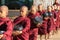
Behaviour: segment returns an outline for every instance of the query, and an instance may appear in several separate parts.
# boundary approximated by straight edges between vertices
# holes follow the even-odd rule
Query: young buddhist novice
[[[57,11],[58,9],[57,16],[57,24],[58,22],[57,26],[59,30],[60,22],[60,6],[58,6]]]
[[[58,31],[58,26],[59,28],[58,24],[59,26],[58,21],[58,13],[59,15],[58,10],[58,6],[54,5],[54,10],[55,8],[54,14],[54,18],[56,29],[55,27],[56,31],[57,34]]]
[[[44,11],[43,6],[44,5],[40,4],[38,6],[38,11],[41,16],[43,13],[45,13],[45,9]]]
[[[56,21],[55,23],[56,14],[54,6],[51,6],[52,10],[53,11],[51,11],[53,15],[53,21],[54,19],[53,23],[54,21],[53,25],[54,25],[52,29],[53,31],[52,35],[54,35],[56,30]]]
[[[53,13],[54,11],[54,6],[51,6]]]
[[[43,16],[43,21],[39,29],[40,39],[41,40],[42,40],[42,35],[44,35],[45,39],[46,40],[47,40],[47,24],[49,16],[48,13],[44,13]]]
[[[31,8],[31,10],[28,16],[30,18],[31,22],[30,32],[30,36],[29,40],[37,40],[38,30],[38,28],[40,24],[39,20],[40,21],[41,20],[37,17],[40,17],[39,13],[37,12],[37,8],[34,4]],[[37,21],[38,18],[39,21]]]
[[[30,20],[27,16],[28,12],[28,8],[26,6],[22,6],[20,10],[20,16],[18,17],[14,20],[14,26],[15,24],[13,34],[13,40],[29,40],[29,33],[28,32],[30,28]]]
[[[51,35],[54,27],[54,19],[52,11],[51,6],[48,6],[47,8],[47,12],[49,15],[49,17],[47,27],[48,39],[50,37],[50,33]]]
[[[54,6],[54,10],[57,11],[57,7],[59,6],[55,5]]]
[[[10,20],[8,16],[7,18],[8,12],[8,7],[6,6],[1,6],[0,9],[0,40],[11,40],[12,32],[13,28],[13,24],[11,20]]]

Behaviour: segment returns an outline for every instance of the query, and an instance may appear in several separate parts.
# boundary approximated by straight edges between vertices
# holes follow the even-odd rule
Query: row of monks
[[[27,6],[23,6],[21,7],[19,12],[21,12],[19,14],[21,15],[19,16],[12,21],[12,18],[11,20],[8,16],[7,18],[8,12],[8,7],[4,5],[2,6],[0,6],[0,40],[37,40],[37,36],[39,33],[40,37],[40,40],[42,40],[42,35],[44,35],[45,39],[46,40],[48,40],[49,39],[51,35],[56,35],[54,34],[59,32],[58,31],[60,28],[60,5],[56,3],[54,5],[50,6],[48,6],[46,10],[44,8],[43,10],[43,5],[41,4],[37,5],[39,6],[37,7],[34,5],[33,4],[28,12],[28,7]]]

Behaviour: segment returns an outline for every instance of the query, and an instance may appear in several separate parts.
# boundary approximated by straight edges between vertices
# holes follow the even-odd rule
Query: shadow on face
[[[20,15],[22,16],[26,16],[28,13],[28,8],[25,6],[23,6],[20,10]]]
[[[31,8],[31,12],[32,14],[36,14],[37,10],[37,8],[34,4]]]

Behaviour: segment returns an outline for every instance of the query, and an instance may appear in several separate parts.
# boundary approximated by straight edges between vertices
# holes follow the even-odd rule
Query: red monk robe
[[[47,33],[50,33],[54,28],[55,30],[54,23],[54,19],[53,18],[49,18],[48,20],[47,29]]]
[[[38,31],[38,27],[37,26],[34,22],[33,20],[36,16],[40,16],[38,12],[37,11],[35,15],[30,13],[28,16],[31,20],[31,24],[30,31],[30,36],[29,40],[37,40]]]
[[[41,10],[43,11],[38,11],[41,16],[44,12],[45,14],[45,10]]]
[[[60,26],[60,11],[59,9],[57,13],[59,14],[57,14],[58,18],[57,19],[59,28]]]
[[[19,23],[24,22],[22,23],[26,25],[23,25],[23,27],[22,34],[21,34],[17,36],[13,37],[13,40],[29,40],[29,35],[28,31],[30,28],[30,19],[27,17],[20,17],[22,16],[18,17],[18,18],[14,20],[14,25],[17,25]]]
[[[55,10],[52,10],[53,16],[54,17],[53,20],[57,17],[56,16]],[[56,26],[56,22],[54,21],[53,31],[54,29],[55,31]]]
[[[44,19],[42,25],[39,29],[39,33],[40,35],[44,35],[45,34],[46,36],[47,32],[47,20]]]
[[[59,28],[58,24],[59,26],[57,19],[58,21],[58,12],[57,12],[54,10],[52,10],[52,12],[54,15],[54,31],[58,26]]]
[[[38,28],[38,34],[41,34],[42,35],[42,34],[46,34],[47,33],[46,30],[43,29],[42,26],[40,28]],[[46,12],[45,10],[42,10],[42,11],[38,11],[40,15],[43,15]],[[43,22],[44,24],[45,22]],[[44,26],[45,24],[43,26]],[[45,21],[45,20],[44,20]]]
[[[8,18],[0,18],[0,30],[1,30],[5,31],[3,35],[3,36],[2,40],[11,40],[12,31],[13,29],[13,25],[11,24],[13,24],[11,20]]]

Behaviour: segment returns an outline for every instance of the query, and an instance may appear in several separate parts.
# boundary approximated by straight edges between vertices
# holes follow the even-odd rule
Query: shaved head
[[[36,9],[37,10],[38,9],[37,6],[33,5],[32,5],[31,9]]]
[[[23,6],[22,5],[21,10],[28,11],[28,7],[27,6]]]
[[[38,6],[32,5],[31,9],[31,13],[35,15],[37,11],[37,7]]]
[[[0,9],[2,13],[1,12],[1,17],[6,17],[8,14],[8,7],[4,5],[0,7]]]
[[[4,5],[2,7],[1,5],[1,10],[8,11],[8,7]]]
[[[40,4],[38,6],[38,11],[42,11],[43,10],[43,6],[44,5]]]

